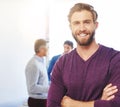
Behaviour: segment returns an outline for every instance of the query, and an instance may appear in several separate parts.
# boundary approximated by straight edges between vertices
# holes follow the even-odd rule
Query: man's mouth
[[[89,34],[82,33],[80,34],[79,34],[76,36],[85,37]]]

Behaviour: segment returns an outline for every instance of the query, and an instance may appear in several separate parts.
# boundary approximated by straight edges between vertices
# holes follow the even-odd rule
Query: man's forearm
[[[81,101],[75,101],[75,107],[94,107],[94,101],[85,102]]]
[[[61,102],[61,107],[94,107],[94,101],[89,101],[87,102],[75,100],[67,96],[64,96]]]

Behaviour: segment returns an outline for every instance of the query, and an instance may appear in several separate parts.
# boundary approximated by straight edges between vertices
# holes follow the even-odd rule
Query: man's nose
[[[79,26],[79,30],[82,32],[86,30],[86,28],[84,24],[82,24]]]

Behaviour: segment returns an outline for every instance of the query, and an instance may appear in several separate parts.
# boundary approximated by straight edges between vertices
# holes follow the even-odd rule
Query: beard
[[[77,36],[73,34],[72,33],[73,37],[80,46],[88,46],[92,43],[94,39],[95,31],[93,31],[89,37],[85,42],[82,42],[82,40],[80,41],[77,37]]]

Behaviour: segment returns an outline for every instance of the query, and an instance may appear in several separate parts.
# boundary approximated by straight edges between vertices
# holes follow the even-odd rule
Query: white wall
[[[21,102],[21,106],[24,100],[27,99],[27,94],[25,77],[24,72],[25,66],[28,61],[33,55],[34,53],[33,48],[33,44],[36,39],[41,38],[48,38],[48,4],[44,3],[47,1],[42,2],[39,0],[0,0],[0,107],[8,107],[6,106],[13,107],[17,107]]]
[[[120,12],[119,14],[120,6],[119,7],[120,2],[119,1],[107,0],[52,0],[52,1],[50,4],[50,57],[57,54],[62,53],[63,47],[62,45],[65,40],[67,39],[72,40],[74,41],[72,37],[71,32],[69,28],[69,25],[67,17],[69,11],[72,6],[76,3],[81,2],[88,3],[94,6],[95,10],[97,10],[99,16],[98,17],[99,26],[96,32],[96,38],[98,43],[112,47],[116,49],[120,50],[120,37],[119,33],[120,29],[119,30],[120,22]],[[76,44],[75,41],[74,43]]]

